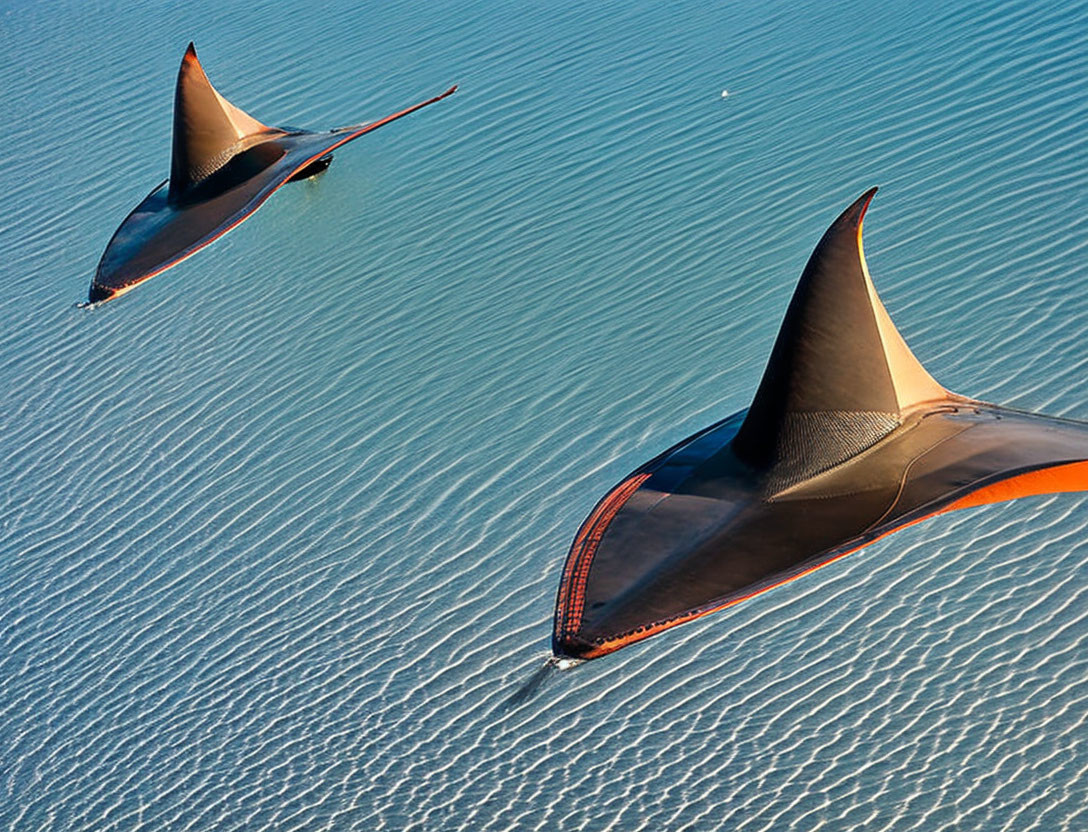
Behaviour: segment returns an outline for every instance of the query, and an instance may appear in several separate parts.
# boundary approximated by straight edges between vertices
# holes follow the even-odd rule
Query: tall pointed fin
[[[903,412],[919,402],[944,398],[948,395],[913,356],[878,298],[868,272],[862,246],[862,220],[876,189],[872,188],[841,214],[825,233],[810,258],[791,301],[752,406],[733,444],[734,451],[749,464],[765,468],[786,466],[779,481],[783,485],[833,466],[878,441],[898,425]]]
[[[216,91],[198,61],[194,45],[190,43],[182,61],[178,76],[175,96],[172,161],[170,180],[170,196],[175,199],[189,188],[220,168],[237,153],[266,134],[282,132],[268,127],[229,102]]]

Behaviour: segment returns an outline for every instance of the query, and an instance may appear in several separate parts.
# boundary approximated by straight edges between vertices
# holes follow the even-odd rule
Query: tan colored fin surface
[[[862,220],[876,189],[866,192],[831,225],[816,247],[794,293],[755,398],[732,447],[743,460],[758,468],[796,467],[794,462],[804,456],[804,470],[777,472],[780,485],[829,467],[875,443],[899,424],[902,413],[919,402],[945,399],[948,395],[914,357],[888,315],[875,290],[866,265],[862,244]]]
[[[859,260],[868,289],[882,343],[884,355],[889,367],[900,413],[921,402],[944,398],[949,394],[930,374],[914,355],[894,324],[875,290],[864,255],[863,238],[863,214],[858,223],[857,240]]]
[[[182,60],[178,76],[175,96],[172,161],[170,181],[170,195],[176,197],[217,170],[239,152],[269,134],[283,132],[268,127],[228,101],[213,87],[198,60],[194,46],[191,42]]]

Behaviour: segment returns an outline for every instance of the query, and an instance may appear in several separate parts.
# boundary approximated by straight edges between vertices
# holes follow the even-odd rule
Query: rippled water
[[[749,403],[794,282],[825,225],[867,186],[882,185],[866,224],[868,262],[886,303],[919,358],[952,390],[1003,403],[1088,419],[1088,98],[1088,7],[1083,3],[387,3],[8,4],[0,9],[0,209],[0,380],[4,404],[0,448],[0,822],[5,829],[592,830],[1088,830],[1088,554],[1084,497],[1067,494],[961,512],[903,531],[799,582],[566,673],[553,673],[526,703],[507,704],[548,656],[552,604],[567,546],[593,502],[625,473],[679,439]],[[326,176],[279,191],[253,219],[205,251],[104,308],[78,310],[101,252],[120,219],[167,173],[173,76],[189,38],[223,94],[267,122],[324,128],[381,116],[459,83],[456,96],[342,149]]]

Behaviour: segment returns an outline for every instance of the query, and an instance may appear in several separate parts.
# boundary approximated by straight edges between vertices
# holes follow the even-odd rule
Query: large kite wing
[[[703,430],[639,468],[605,496],[582,525],[568,555],[558,594],[552,646],[557,655],[586,659],[601,656],[676,625],[736,603],[842,557],[876,539],[938,513],[1035,494],[1088,490],[1088,424],[1002,408],[950,393],[936,383],[908,349],[876,294],[862,252],[862,220],[875,188],[849,207],[821,238],[798,284],[751,408]]]
[[[191,42],[179,70],[175,95],[173,144],[170,179],[157,187],[129,214],[107,245],[90,288],[89,303],[103,302],[118,296],[194,254],[251,216],[277,188],[306,172],[325,169],[330,152],[344,144],[453,93],[457,87],[374,122],[323,132],[296,131],[266,126],[225,99],[209,82]]]

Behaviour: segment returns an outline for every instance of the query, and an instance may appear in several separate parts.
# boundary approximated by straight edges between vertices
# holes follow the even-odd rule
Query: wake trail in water
[[[503,710],[508,712],[525,704],[531,700],[541,691],[548,680],[553,677],[555,671],[569,670],[582,662],[575,660],[563,658],[552,655],[507,699]]]

